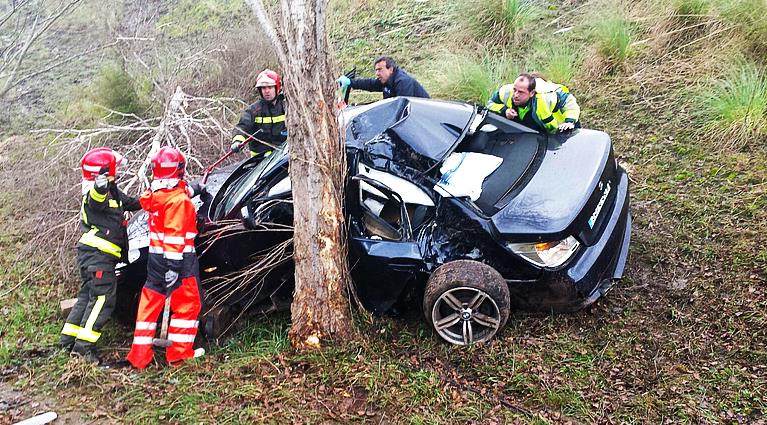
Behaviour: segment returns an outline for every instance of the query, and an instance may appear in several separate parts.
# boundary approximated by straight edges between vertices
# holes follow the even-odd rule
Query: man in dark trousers
[[[261,156],[262,158],[271,154],[273,147],[278,145],[285,141],[287,136],[286,127],[285,102],[284,96],[281,91],[282,87],[280,75],[270,69],[266,69],[257,76],[256,87],[259,92],[261,99],[251,105],[242,112],[238,123],[233,130],[231,150],[238,153],[247,141],[251,157]]]
[[[114,310],[116,291],[115,268],[118,261],[127,259],[127,240],[125,211],[135,211],[140,209],[139,201],[122,193],[114,182],[118,166],[122,159],[120,155],[108,148],[97,148],[86,153],[80,162],[83,174],[82,189],[83,196],[80,213],[80,223],[83,234],[77,245],[79,270],[82,282],[76,303],[68,316],[61,332],[59,344],[73,354],[78,355],[93,363],[100,363],[95,351],[95,345],[100,337],[102,328]]]
[[[420,83],[397,65],[393,58],[386,56],[381,56],[376,59],[374,63],[376,78],[359,78],[351,79],[345,76],[341,76],[337,81],[343,91],[349,87],[362,90],[382,92],[385,99],[397,96],[406,96],[426,98],[430,98],[430,96]]]

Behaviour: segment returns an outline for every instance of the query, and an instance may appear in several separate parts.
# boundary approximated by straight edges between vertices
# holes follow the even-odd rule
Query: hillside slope
[[[442,344],[419,319],[360,318],[362,340],[345,347],[332,347],[321,352],[293,354],[287,341],[288,316],[259,317],[199,363],[176,369],[153,368],[144,373],[93,368],[38,348],[53,345],[61,322],[56,313],[58,299],[75,292],[76,280],[55,267],[42,268],[35,261],[14,259],[7,253],[25,248],[26,228],[45,226],[46,221],[27,217],[28,200],[46,198],[46,185],[21,178],[42,156],[44,141],[23,135],[0,143],[0,183],[4,188],[0,205],[0,246],[3,252],[0,298],[4,323],[0,346],[0,377],[19,390],[48,397],[61,407],[93,410],[93,419],[146,423],[437,423],[456,422],[479,423],[759,423],[767,411],[767,126],[764,121],[767,93],[765,50],[767,6],[759,0],[644,0],[637,2],[600,1],[394,0],[387,2],[336,0],[331,3],[331,37],[342,69],[356,65],[363,76],[372,76],[371,58],[390,53],[435,96],[484,103],[491,92],[521,71],[537,71],[571,87],[583,109],[583,125],[610,133],[616,154],[630,175],[635,226],[625,279],[591,310],[568,315],[516,316],[492,344],[461,350]],[[269,55],[258,55],[258,63],[244,69],[236,57],[216,56],[219,71],[207,80],[194,72],[179,79],[198,89],[245,96],[246,89],[233,87],[270,62]],[[186,28],[210,21],[207,14],[179,0],[149,17],[152,24],[174,16]],[[113,358],[126,354],[131,330],[110,325],[104,354]],[[52,178],[77,183],[71,176],[72,157],[48,165]],[[244,12],[241,6],[225,1],[199,3],[226,17]],[[153,24],[149,27],[169,37],[165,46],[194,44],[200,34],[179,34],[175,39]],[[353,92],[354,102],[376,100],[379,95]],[[207,35],[232,47],[244,40],[236,38]],[[158,77],[127,66],[134,79]],[[147,101],[156,103],[164,93],[148,88]],[[39,146],[34,155],[18,147]],[[0,412],[0,423],[15,414]]]

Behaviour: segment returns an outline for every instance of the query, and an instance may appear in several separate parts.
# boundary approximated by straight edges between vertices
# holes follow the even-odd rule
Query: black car
[[[345,197],[350,263],[358,299],[370,311],[383,315],[410,306],[422,306],[427,321],[446,342],[461,345],[490,340],[506,323],[510,310],[560,312],[581,309],[605,294],[622,275],[630,241],[631,220],[627,175],[614,158],[611,139],[603,132],[580,128],[568,134],[546,135],[507,120],[478,106],[456,102],[399,97],[345,110],[342,118],[346,131],[348,174]],[[203,286],[209,299],[207,334],[221,332],[220,319],[277,300],[289,300],[293,289],[291,254],[292,197],[285,144],[263,161],[249,160],[220,174],[197,212],[204,229],[197,242]],[[131,225],[131,263],[122,269],[121,299],[128,310],[134,307],[144,276],[145,242],[139,217]]]

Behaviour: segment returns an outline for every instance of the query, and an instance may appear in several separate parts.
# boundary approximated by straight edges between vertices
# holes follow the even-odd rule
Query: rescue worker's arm
[[[195,222],[196,214],[192,203],[186,196],[179,196],[171,199],[165,207],[164,215],[165,221],[163,224],[164,233],[163,242],[163,248],[164,256],[168,270],[178,273],[181,273],[183,266],[183,255],[185,251],[192,252],[194,245],[194,238],[197,234],[187,234],[186,229],[188,220]]]
[[[232,143],[241,143],[245,141],[252,134],[256,131],[255,127],[252,113],[249,107],[242,112],[238,123],[235,127],[232,132]]]
[[[507,116],[506,112],[509,108],[510,104],[509,100],[511,99],[513,86],[509,84],[503,86],[493,93],[488,101],[486,105],[487,109],[502,116]]]
[[[574,95],[570,93],[558,93],[558,106],[565,118],[565,122],[574,124],[579,120],[580,110],[579,106]]]
[[[124,211],[137,211],[141,209],[141,206],[138,198],[127,195],[121,191],[118,190],[118,192]]]
[[[351,80],[351,86],[353,89],[357,89],[374,92],[382,92],[384,87],[384,86],[378,79],[374,78],[356,78]]]

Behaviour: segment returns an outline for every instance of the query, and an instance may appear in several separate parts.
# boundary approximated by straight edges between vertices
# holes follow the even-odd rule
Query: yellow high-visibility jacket
[[[534,112],[533,118],[539,129],[551,133],[555,133],[559,125],[565,122],[577,123],[579,121],[580,109],[574,96],[566,86],[550,82],[536,77],[535,95],[531,99],[530,109]],[[513,84],[507,84],[500,87],[490,98],[486,106],[490,110],[503,116],[509,108],[514,108],[513,101]]]

